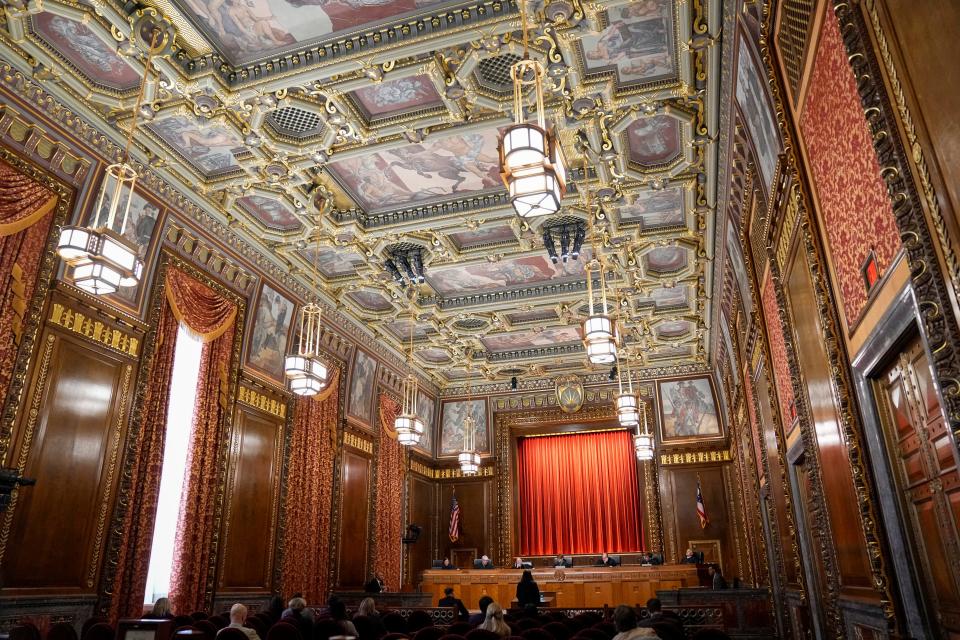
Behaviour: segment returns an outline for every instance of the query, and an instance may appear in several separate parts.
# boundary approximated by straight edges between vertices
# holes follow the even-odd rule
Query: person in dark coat
[[[458,611],[458,615],[461,619],[465,620],[469,618],[469,612],[464,605],[462,601],[454,596],[454,590],[451,586],[444,589],[444,598],[441,598],[438,602],[438,607],[456,607]]]
[[[479,600],[478,604],[479,606],[479,612],[470,616],[469,623],[474,626],[477,626],[483,623],[486,617],[486,613],[487,607],[495,601],[489,596],[482,596]]]
[[[677,615],[671,611],[663,611],[661,601],[657,598],[652,598],[647,601],[646,606],[649,616],[638,623],[638,627],[654,629],[661,640],[685,640],[686,636],[683,627],[682,623]]]
[[[516,592],[516,596],[519,607],[527,610],[536,609],[540,604],[541,594],[538,586],[534,579],[530,570],[524,570],[521,579],[517,585]]]

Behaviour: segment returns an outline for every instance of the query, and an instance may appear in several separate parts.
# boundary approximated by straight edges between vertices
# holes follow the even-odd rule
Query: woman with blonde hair
[[[370,617],[379,616],[379,614],[375,606],[375,599],[368,597],[362,600],[355,614],[357,616],[361,615]]]
[[[504,612],[501,606],[495,602],[488,605],[484,622],[478,628],[494,632],[503,638],[511,635],[511,628],[504,620]]]
[[[148,619],[171,619],[174,617],[170,607],[168,598],[164,597],[157,599],[148,615],[147,613],[144,617]]]

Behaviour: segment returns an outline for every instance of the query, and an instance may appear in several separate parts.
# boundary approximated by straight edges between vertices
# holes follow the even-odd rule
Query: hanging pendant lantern
[[[646,403],[641,403],[642,421],[643,426],[642,431],[639,423],[636,427],[637,431],[634,437],[634,445],[637,458],[641,461],[649,461],[654,459],[655,455],[653,435],[649,432],[647,420]]]
[[[403,399],[401,413],[396,417],[394,425],[400,444],[406,446],[415,446],[419,443],[424,430],[423,423],[416,414],[416,406],[418,390],[418,382],[416,376],[411,371],[403,380]]]
[[[309,397],[317,394],[326,386],[328,378],[327,366],[319,357],[320,349],[322,308],[315,301],[307,304],[301,309],[299,319],[299,340],[297,353],[285,356],[284,373],[290,380],[290,388],[295,394]]]
[[[464,433],[464,442],[463,449],[458,456],[458,461],[463,475],[468,476],[477,475],[481,462],[480,454],[475,450],[475,430],[476,426],[474,418],[470,415],[466,415],[463,425]]]
[[[583,340],[588,359],[593,364],[612,364],[616,359],[616,350],[615,327],[613,320],[608,314],[608,307],[606,294],[604,270],[602,265],[595,257],[587,266],[586,271],[588,295],[589,315],[583,323]],[[597,269],[600,275],[600,286],[601,290],[600,303],[600,312],[596,311],[597,304],[594,297],[592,270]]]

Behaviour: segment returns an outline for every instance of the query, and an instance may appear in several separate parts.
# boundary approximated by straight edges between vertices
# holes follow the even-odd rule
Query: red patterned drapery
[[[129,472],[130,486],[124,511],[123,536],[118,547],[117,564],[111,592],[113,596],[109,616],[113,624],[120,618],[138,617],[142,615],[163,462],[163,456],[170,389],[179,323],[169,305],[160,306],[155,347],[149,366],[149,382],[141,411],[141,426],[135,458]]]
[[[181,324],[196,335],[208,340],[204,346],[194,417],[192,446],[198,446],[197,431],[202,431],[204,447],[193,452],[188,463],[185,498],[193,487],[191,471],[206,463],[215,489],[218,465],[217,452],[210,457],[209,443],[211,422],[219,431],[221,378],[220,373],[228,370],[232,353],[236,306],[194,278],[170,265],[158,271],[164,286],[155,294],[165,296],[167,303],[159,305],[155,346],[148,367],[149,385],[139,414],[140,428],[129,472],[130,486],[123,508],[123,531],[117,542],[117,564],[110,589],[113,596],[109,613],[112,621],[122,617],[137,617],[141,614],[152,543],[163,458],[170,388],[178,330]],[[204,512],[192,506],[187,519],[189,525],[205,532],[211,530],[214,519],[213,509]],[[202,604],[206,582],[206,565],[200,565],[198,560],[191,568],[181,579],[187,585],[190,578],[201,584],[200,599]],[[174,602],[175,610],[194,611],[193,601]],[[183,527],[184,505],[181,505],[181,520],[178,524],[178,544],[182,544],[179,533]],[[192,548],[186,552],[209,553],[209,542],[204,549]],[[171,590],[179,586],[174,575]],[[211,384],[213,388],[213,401],[211,405]]]
[[[401,578],[403,519],[403,496],[405,475],[403,446],[397,441],[393,424],[401,409],[399,403],[387,394],[379,394],[379,409],[381,430],[377,457],[376,496],[375,515],[374,568],[384,580],[387,591],[400,591]]]
[[[213,557],[218,504],[218,486],[223,463],[221,444],[224,440],[222,429],[233,355],[236,305],[205,285],[175,269],[170,269],[167,280],[167,298],[173,311],[190,330],[204,339],[185,475],[174,549],[175,556],[171,574],[170,601],[174,612],[206,611],[210,604],[207,600],[208,572]]]
[[[39,268],[50,230],[57,198],[50,190],[0,160],[0,285],[0,394],[0,405],[6,395],[12,375],[25,315],[34,291]]]
[[[337,429],[339,414],[339,372],[336,377],[321,394],[312,398],[298,398],[294,409],[284,504],[285,522],[281,579],[281,592],[285,594],[301,592],[309,603],[325,602],[328,594],[330,522]]]

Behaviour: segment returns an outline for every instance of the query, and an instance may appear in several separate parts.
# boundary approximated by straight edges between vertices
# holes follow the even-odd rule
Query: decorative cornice
[[[287,413],[287,403],[284,401],[279,401],[241,383],[238,389],[237,399],[239,403],[246,405],[285,420]]]
[[[140,342],[139,338],[119,329],[107,325],[101,320],[89,317],[84,313],[65,306],[60,303],[53,303],[48,319],[50,323],[77,334],[99,345],[106,347],[111,350],[136,359],[139,354]]]

